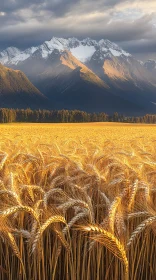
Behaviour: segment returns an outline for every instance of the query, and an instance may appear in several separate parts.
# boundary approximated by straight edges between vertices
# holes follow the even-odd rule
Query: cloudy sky
[[[1,50],[9,46],[15,46],[23,49],[33,45],[37,45],[55,36],[67,38],[72,36],[80,38],[90,37],[94,39],[99,39],[104,38],[115,42],[128,51],[139,58],[143,59],[150,58],[156,58],[156,0],[72,0],[0,0],[0,48]]]

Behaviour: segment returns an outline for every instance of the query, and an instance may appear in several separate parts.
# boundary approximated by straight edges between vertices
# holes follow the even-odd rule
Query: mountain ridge
[[[31,83],[24,73],[19,70],[14,70],[6,67],[1,64],[0,65],[0,105],[1,107],[22,108],[37,108],[41,103],[46,104],[46,99],[44,95]]]
[[[96,51],[96,50],[100,50],[104,57],[108,57],[112,55],[117,56],[123,56],[127,57],[131,56],[130,54],[123,50],[116,44],[106,39],[106,40],[102,39],[98,41],[88,38],[81,40],[79,40],[75,37],[67,39],[53,37],[51,40],[47,41],[40,45],[35,47],[28,48],[23,51],[19,49],[14,47],[10,47],[0,52],[0,62],[4,64],[17,64],[27,59],[33,55],[38,49],[41,53],[42,57],[43,58],[47,59],[48,55],[52,53],[54,49],[58,49],[60,51],[68,50],[69,51],[79,60],[83,63],[88,61]]]
[[[90,99],[96,103],[95,110],[97,111],[102,109],[102,101],[104,110],[106,108],[104,105],[108,104],[107,113],[112,112],[112,107],[114,110],[117,103],[121,103],[121,106],[116,106],[116,111],[122,112],[126,109],[133,114],[137,110],[144,113],[156,113],[156,75],[152,73],[142,62],[138,60],[111,41],[102,39],[98,41],[88,38],[81,40],[73,37],[66,39],[53,37],[53,38],[36,47],[33,46],[23,51],[10,47],[0,53],[0,62],[9,67],[22,70],[36,87],[47,97],[53,101],[53,106],[57,108],[58,102],[62,107],[58,109],[64,109],[64,106],[72,109],[87,110],[94,110],[94,106],[88,107],[84,107],[84,103],[87,105],[87,98],[83,103],[83,93],[88,99],[88,104]],[[74,92],[77,92],[77,106],[74,99],[75,97]],[[65,92],[68,97],[66,101],[65,97]],[[90,95],[85,92],[90,92]],[[113,100],[110,102],[107,100]],[[55,103],[57,99],[57,104]]]

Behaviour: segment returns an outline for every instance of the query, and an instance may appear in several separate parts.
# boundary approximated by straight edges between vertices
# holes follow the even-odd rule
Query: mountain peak
[[[0,63],[7,65],[16,65],[24,61],[33,56],[36,51],[38,51],[43,59],[47,59],[50,54],[56,49],[61,53],[62,51],[67,50],[71,52],[73,56],[74,56],[83,63],[90,61],[93,56],[96,52],[100,53],[100,57],[122,56],[126,57],[130,56],[130,54],[121,49],[118,45],[106,39],[102,39],[98,41],[92,39],[88,37],[82,40],[80,40],[74,37],[66,39],[62,38],[52,37],[52,40],[46,41],[42,44],[36,47],[32,46],[32,47],[22,51],[14,47],[10,47],[0,53]]]
[[[102,51],[106,53],[110,53],[108,54],[112,55],[116,57],[121,56],[127,56],[125,57],[131,56],[130,54],[125,51],[116,44],[106,39],[107,40],[102,39],[99,41],[99,45],[101,50]]]
[[[8,47],[8,48],[1,52],[0,55],[0,62],[3,64],[5,64],[9,62],[10,60],[11,62],[11,59],[20,53],[20,50],[18,48],[14,47]]]

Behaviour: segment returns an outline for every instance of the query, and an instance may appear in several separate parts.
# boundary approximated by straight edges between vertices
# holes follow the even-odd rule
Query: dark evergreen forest
[[[137,117],[126,117],[123,115],[121,115],[116,112],[112,115],[108,115],[105,113],[88,113],[83,111],[75,110],[61,110],[57,111],[55,110],[51,111],[47,110],[42,110],[20,109],[15,109],[1,108],[0,111],[0,123],[22,122],[45,123],[66,123],[89,122],[117,122],[140,123],[148,123],[155,124],[156,122],[156,115],[154,115],[146,114],[145,116]]]

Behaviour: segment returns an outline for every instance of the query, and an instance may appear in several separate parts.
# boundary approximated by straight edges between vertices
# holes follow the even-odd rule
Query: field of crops
[[[91,124],[8,124],[0,125],[0,280],[6,280],[152,280],[156,279],[156,126],[152,125],[101,123]]]

